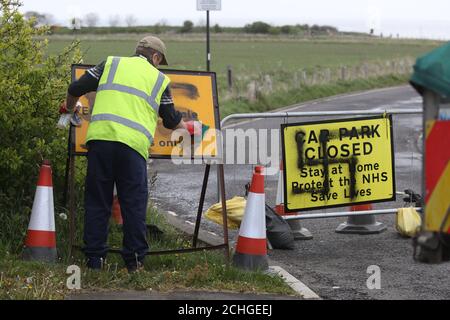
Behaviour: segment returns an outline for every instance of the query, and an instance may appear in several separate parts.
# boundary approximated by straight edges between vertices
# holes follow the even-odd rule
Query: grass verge
[[[84,266],[84,258],[80,253],[76,253],[74,264],[81,266],[81,290],[76,291],[80,293],[96,291],[151,290],[166,292],[178,289],[189,290],[202,290],[282,294],[294,294],[281,278],[267,275],[262,272],[246,272],[233,267],[226,264],[222,252],[210,252],[179,254],[148,257],[145,264],[145,270],[131,275],[127,273],[120,256],[109,255],[104,270],[100,272],[89,271]],[[63,299],[68,294],[75,293],[66,287],[67,275],[66,270],[69,263],[48,264],[44,263],[22,261],[19,256],[7,252],[0,255],[0,299]],[[190,247],[190,242],[186,235],[181,234],[166,222],[155,210],[151,208],[148,222],[155,225],[164,232],[161,236],[149,238],[151,250],[170,249],[186,247]],[[111,247],[120,247],[122,233],[119,226],[111,226],[109,241]]]

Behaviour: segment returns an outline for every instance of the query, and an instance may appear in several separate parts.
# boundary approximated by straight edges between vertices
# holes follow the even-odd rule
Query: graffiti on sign
[[[216,129],[219,129],[219,123],[218,104],[215,73],[209,72],[186,71],[176,70],[160,70],[171,79],[171,91],[175,107],[182,114],[185,121],[193,120],[201,122],[204,130],[202,140],[193,151],[192,156],[196,158],[213,158],[220,154],[217,148],[218,140],[216,136]],[[169,158],[174,155],[182,155],[183,151],[181,145],[183,138],[179,136],[175,140],[172,136],[172,130],[166,129],[163,125],[163,121],[159,117],[153,143],[150,148],[150,157],[157,158]],[[82,105],[80,112],[82,120],[82,125],[73,129],[74,136],[72,150],[76,155],[83,155],[87,153],[85,141],[90,120],[90,116],[95,102],[95,92],[91,92],[79,98]],[[72,65],[72,80],[78,79],[92,66],[88,65]]]
[[[395,188],[393,146],[392,139],[392,118],[388,117],[377,117],[304,123],[286,124],[282,125],[282,140],[285,182],[285,207],[288,212],[375,202],[395,200]]]

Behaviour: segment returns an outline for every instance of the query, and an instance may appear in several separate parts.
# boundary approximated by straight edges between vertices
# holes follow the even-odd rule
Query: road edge
[[[281,265],[281,263],[269,258],[269,274],[275,274],[281,277],[288,286],[290,287],[299,295],[304,299],[309,300],[317,300],[322,298],[305,284],[285,270]],[[180,231],[192,237],[194,233],[194,225],[189,221],[182,219],[179,215],[172,211],[160,210],[161,214],[165,217],[168,223]],[[198,236],[199,241],[212,246],[223,244],[223,240],[219,235],[200,229]],[[230,241],[230,249],[234,243]]]

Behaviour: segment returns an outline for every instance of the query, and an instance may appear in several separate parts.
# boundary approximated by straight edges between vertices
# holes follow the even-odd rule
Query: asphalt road
[[[395,229],[395,215],[378,216],[377,220],[386,224],[388,230],[378,235],[342,235],[334,232],[337,226],[347,218],[334,218],[302,221],[302,225],[312,232],[314,239],[307,241],[297,241],[295,251],[271,250],[269,254],[270,258],[281,263],[288,271],[307,285],[321,297],[327,299],[450,299],[449,278],[450,264],[430,265],[417,263],[412,259],[413,249],[411,240],[400,237]],[[157,180],[151,191],[151,196],[156,205],[162,209],[175,212],[187,221],[194,222],[203,178],[204,165],[174,165],[170,161],[154,160],[149,169],[157,174]],[[422,155],[421,144],[422,136],[421,115],[402,115],[393,117],[396,178],[396,187],[399,191],[409,188],[420,193]],[[410,87],[404,86],[335,97],[291,107],[288,111],[373,110],[386,110],[406,108],[420,108],[422,104],[421,97]],[[228,164],[225,167],[227,199],[244,193],[244,186],[251,178],[253,164],[238,165]],[[231,125],[234,128],[278,129],[281,123],[309,121],[314,119],[292,119],[247,121]],[[368,290],[366,283],[369,276],[366,269],[371,265],[378,265],[381,271],[381,289]],[[204,210],[217,201],[216,182],[216,171],[212,168]],[[278,175],[266,176],[266,202],[273,205],[275,201]],[[221,235],[221,227],[203,218],[202,229]],[[395,202],[376,204],[373,208],[398,208],[404,206],[401,197]],[[268,164],[276,171],[278,160]],[[230,235],[230,240],[236,240],[237,234],[234,230]],[[347,209],[343,208],[318,212],[342,211]]]

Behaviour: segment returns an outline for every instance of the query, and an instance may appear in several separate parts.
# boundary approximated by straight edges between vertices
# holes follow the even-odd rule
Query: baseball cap
[[[168,65],[168,63],[166,57],[166,52],[167,52],[165,44],[158,38],[154,36],[147,36],[143,38],[138,42],[137,47],[150,48],[155,50],[162,54],[163,58],[162,62],[159,64],[164,65]]]

